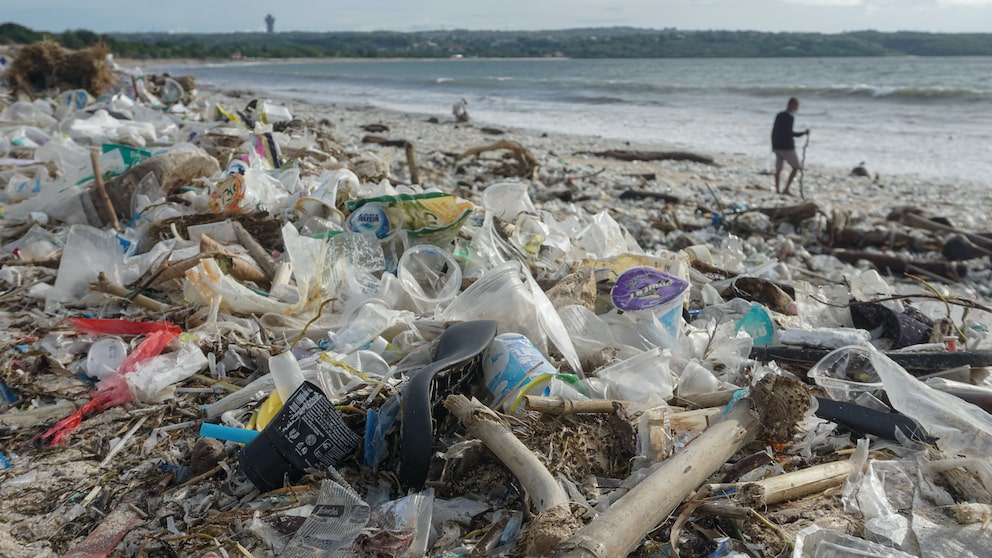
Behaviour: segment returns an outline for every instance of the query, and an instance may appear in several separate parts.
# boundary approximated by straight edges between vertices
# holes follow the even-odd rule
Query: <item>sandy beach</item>
[[[474,515],[431,543],[447,557],[484,542],[480,531],[502,532],[513,513],[521,520],[506,543],[508,556],[546,555],[581,523],[595,524],[593,506],[614,509],[626,478],[638,478],[640,413],[668,401],[712,408],[685,431],[665,430],[667,450],[651,456],[662,467],[705,445],[727,453],[703,467],[656,475],[655,491],[692,469],[680,490],[711,482],[763,478],[848,460],[852,434],[808,414],[813,387],[800,381],[816,362],[778,360],[751,348],[827,354],[821,338],[868,341],[868,329],[852,329],[851,293],[877,301],[868,258],[880,255],[910,265],[883,280],[929,315],[924,357],[958,357],[954,377],[986,387],[989,370],[967,359],[991,357],[989,258],[977,247],[942,274],[948,237],[981,238],[992,209],[986,188],[956,181],[939,182],[908,174],[854,177],[846,166],[810,165],[790,196],[775,193],[767,159],[725,152],[688,152],[661,138],[651,143],[558,134],[482,120],[456,123],[449,105],[416,115],[353,105],[312,103],[290,96],[268,98],[292,116],[254,129],[284,150],[290,169],[247,168],[243,183],[316,187],[323,172],[350,168],[362,181],[344,195],[385,190],[438,190],[470,201],[457,242],[439,242],[452,258],[413,277],[415,281],[459,277],[452,299],[420,306],[378,258],[373,272],[360,271],[362,242],[376,252],[375,237],[353,234],[317,241],[309,225],[328,228],[294,203],[309,192],[283,190],[265,215],[247,204],[220,215],[206,200],[239,180],[224,169],[255,147],[242,124],[212,119],[216,107],[243,113],[251,100],[262,106],[265,92],[199,89],[187,108],[169,108],[179,125],[165,125],[162,106],[135,112],[170,131],[138,136],[148,149],[168,151],[125,171],[121,178],[155,175],[133,170],[176,156],[209,163],[197,178],[180,180],[141,213],[172,204],[169,224],[142,229],[175,276],[159,284],[156,269],[124,270],[121,238],[136,232],[82,224],[52,226],[63,249],[47,262],[24,261],[23,252],[7,254],[2,278],[20,299],[0,314],[13,357],[3,378],[30,413],[89,413],[67,443],[53,451],[30,436],[48,427],[10,407],[0,418],[29,424],[0,432],[13,442],[2,491],[9,534],[0,529],[0,554],[49,557],[97,543],[141,556],[147,548],[205,558],[218,549],[255,556],[276,556],[289,540],[277,528],[291,512],[294,530],[323,498],[320,487],[352,485],[363,508],[390,506],[413,491],[399,475],[413,451],[393,450],[401,428],[375,429],[393,404],[406,414],[409,380],[441,354],[442,325],[488,320],[490,345],[498,327],[525,332],[563,374],[547,373],[548,385],[578,370],[592,399],[622,399],[630,414],[611,403],[605,414],[555,418],[533,411],[512,420],[523,451],[541,456],[529,470],[548,469],[561,517],[528,512],[536,494],[463,430],[419,440],[432,464],[431,495],[438,511],[470,501]],[[200,425],[244,427],[260,419],[263,398],[279,388],[271,373],[276,355],[288,357],[333,395],[317,399],[340,411],[355,441],[370,445],[320,472],[301,468],[298,488],[281,488],[282,473],[260,486],[241,474],[257,466],[240,442],[198,433]],[[150,396],[91,410],[88,402],[142,374],[109,370],[110,383],[83,383],[95,335],[64,317],[83,313],[163,326],[182,348],[159,356],[201,356],[192,371]],[[615,264],[655,273],[662,266],[680,267],[686,314],[674,313],[678,339],[668,348],[641,335],[634,311],[621,313],[609,290],[620,280],[595,274]],[[754,505],[765,516],[740,520],[766,555],[786,555],[795,537],[813,526],[863,538],[880,528],[844,510],[839,487],[778,506]],[[901,369],[884,380],[895,410],[942,432],[953,456],[969,455],[964,435],[988,436],[971,407],[950,418],[917,404],[936,392]],[[760,424],[747,408],[713,424],[706,422],[746,385],[774,404],[764,424],[799,424],[800,434],[784,428],[781,444],[762,438],[745,450]],[[536,207],[494,224],[486,246],[484,194],[503,181],[524,183]],[[791,331],[803,339],[791,346],[759,347],[736,331],[759,302],[775,337]],[[493,261],[480,256],[491,245],[491,255],[534,274],[527,284],[503,277],[503,300],[479,302]],[[871,461],[924,468],[891,431],[872,445]],[[111,296],[96,291],[108,287],[89,261],[91,241],[113,257],[114,274],[134,273]],[[354,544],[370,556],[393,555],[391,530],[371,522]],[[628,542],[648,551],[662,539],[657,526],[692,493],[690,489]],[[80,295],[58,299],[58,276],[75,277],[82,271],[95,277],[78,285]],[[938,541],[960,527],[942,516],[939,535],[920,525],[920,539]],[[8,235],[15,241],[28,229],[11,226],[17,202],[4,206]],[[698,556],[712,553],[713,536],[692,535]],[[437,447],[473,445],[441,464]],[[893,347],[893,333],[880,326],[873,331],[881,348]],[[232,218],[257,231],[267,242],[240,236]],[[112,116],[79,110],[73,124]],[[898,209],[907,205],[923,218],[902,222]],[[540,219],[558,239],[526,229]],[[617,154],[659,155],[660,160],[621,160]],[[958,409],[965,405],[943,392],[942,406]],[[944,349],[950,337],[965,349],[955,356]],[[419,531],[427,545],[427,530],[404,525],[407,540]],[[545,318],[557,324],[558,341],[545,331]],[[132,288],[158,296],[140,304]],[[364,449],[385,454],[370,467]],[[209,241],[215,230],[228,236],[227,245]],[[988,534],[971,525],[979,546]],[[192,221],[207,227],[195,241]],[[459,382],[455,366],[441,379]],[[719,392],[720,400],[686,400]],[[832,476],[832,487],[844,483],[845,472]],[[546,538],[543,552],[525,546]],[[728,431],[737,420],[748,435]],[[412,184],[411,153],[420,179]],[[555,478],[570,478],[568,494]],[[401,417],[419,425],[416,412]],[[375,348],[374,360],[359,360]]]
[[[822,253],[816,229],[835,216],[841,215],[848,221],[869,229],[887,230],[899,227],[885,218],[896,208],[913,207],[947,219],[953,226],[965,231],[983,233],[992,214],[992,193],[980,183],[956,180],[939,181],[910,174],[862,177],[854,175],[848,166],[809,165],[791,186],[791,196],[775,193],[771,157],[760,159],[739,154],[701,151],[691,153],[712,159],[712,165],[683,160],[625,161],[593,154],[610,150],[685,153],[661,138],[657,143],[636,143],[585,136],[554,134],[531,129],[502,127],[494,122],[455,123],[449,107],[441,107],[433,114],[407,114],[367,107],[312,103],[298,98],[272,98],[273,102],[287,106],[295,117],[309,123],[325,120],[332,125],[331,134],[353,154],[368,151],[379,154],[401,183],[409,178],[403,149],[362,142],[369,135],[392,140],[406,140],[414,144],[419,164],[429,168],[422,185],[456,193],[477,203],[487,185],[502,180],[497,176],[460,177],[454,170],[453,155],[503,140],[515,141],[534,154],[541,165],[537,177],[529,181],[531,197],[540,207],[554,214],[569,214],[581,210],[591,215],[606,209],[635,236],[646,251],[669,250],[682,231],[664,232],[651,226],[673,212],[680,223],[707,224],[715,212],[724,216],[758,208],[794,206],[808,201],[817,205],[818,215],[805,230],[786,226],[777,231],[764,231],[768,242],[749,254],[759,264],[773,256],[784,241]],[[203,98],[236,108],[259,96],[248,91],[204,91],[199,92]],[[620,195],[629,189],[673,196],[680,201],[666,204],[657,200],[621,200]],[[724,233],[704,228],[690,235],[719,251]],[[967,286],[983,294],[992,293],[980,280],[981,272]],[[362,127],[373,123],[386,126],[388,131],[371,134]],[[843,282],[842,268],[826,267],[836,281]],[[801,267],[811,261],[808,254],[791,262]],[[483,156],[495,159],[510,152],[496,150]],[[782,175],[783,187],[788,173],[787,165]],[[527,180],[511,176],[507,180]]]

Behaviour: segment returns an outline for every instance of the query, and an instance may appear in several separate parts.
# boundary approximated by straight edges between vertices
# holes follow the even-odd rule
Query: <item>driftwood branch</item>
[[[470,400],[461,394],[447,396],[445,406],[466,428],[469,434],[481,440],[517,478],[525,490],[537,512],[528,527],[524,540],[524,556],[545,556],[562,541],[573,533],[578,525],[571,513],[567,493],[535,455],[519,441],[496,413],[475,399]]]
[[[860,260],[867,260],[879,271],[893,275],[900,276],[906,273],[920,270],[947,279],[958,281],[967,274],[967,265],[957,264],[953,262],[926,260],[911,260],[900,257],[871,252],[842,250],[835,250],[831,253],[843,262],[855,264]]]
[[[150,298],[144,295],[136,294],[124,287],[109,280],[103,272],[100,272],[97,281],[91,287],[96,290],[130,300],[137,305],[152,311],[161,312],[168,310],[168,305]]]
[[[640,190],[627,189],[618,197],[621,200],[646,199],[657,200],[669,203],[681,203],[682,199],[677,196],[665,193]]]
[[[413,144],[409,142],[405,142],[404,148],[410,175],[411,184],[420,184],[419,170],[417,166],[415,151]]]
[[[567,494],[541,462],[527,447],[523,445],[503,422],[496,413],[475,399],[469,400],[465,395],[449,395],[445,400],[445,407],[457,417],[471,435],[481,440],[520,481],[526,490],[539,513],[560,506],[567,506],[569,502]]]
[[[120,230],[120,224],[117,216],[115,207],[110,198],[104,182],[99,163],[99,155],[98,150],[94,149],[90,151],[92,168],[94,173],[95,188],[107,214],[108,220],[112,227],[116,230]]]
[[[457,157],[456,160],[460,160],[472,156],[476,156],[489,151],[504,150],[509,150],[517,161],[520,167],[520,175],[534,179],[540,167],[540,163],[536,157],[527,149],[517,142],[510,140],[501,140],[492,144],[468,149]]]
[[[627,555],[683,501],[715,471],[756,436],[760,429],[758,418],[745,400],[737,403],[724,419],[711,426],[683,450],[661,464],[644,480],[583,529],[560,545],[555,558],[607,558]]]
[[[844,460],[814,466],[788,473],[749,483],[742,483],[738,484],[741,503],[750,506],[758,507],[772,505],[823,491],[829,488],[842,484],[851,471],[850,461]]]
[[[978,246],[987,250],[992,250],[992,240],[980,235],[969,233],[948,225],[943,224],[938,222],[910,212],[904,212],[900,218],[900,222],[906,225],[930,231],[964,235],[969,240]]]
[[[249,254],[262,270],[270,283],[275,276],[276,272],[276,265],[269,253],[239,221],[232,221],[232,225],[238,242],[247,250]]]
[[[798,224],[805,220],[815,217],[820,211],[819,207],[813,202],[807,202],[799,205],[767,208],[756,208],[755,211],[765,214],[775,223],[786,222]]]
[[[580,400],[574,400],[558,396],[549,397],[528,395],[524,397],[525,406],[527,410],[531,410],[550,415],[557,416],[576,414],[594,413],[601,414],[615,412],[615,405],[625,406],[630,402],[602,399]]]

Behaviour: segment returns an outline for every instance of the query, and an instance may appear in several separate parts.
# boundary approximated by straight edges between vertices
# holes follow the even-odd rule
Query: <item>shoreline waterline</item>
[[[963,71],[992,65],[992,58],[946,62],[965,66],[943,70],[944,74],[917,78],[933,66],[934,61],[901,61],[891,65],[864,58],[840,61],[832,59],[741,59],[575,60],[571,59],[511,60],[328,60],[278,64],[265,62],[211,66],[161,66],[154,70],[193,75],[201,85],[218,90],[251,90],[259,96],[320,104],[369,107],[418,116],[446,116],[457,99],[466,98],[473,121],[489,126],[525,129],[531,133],[554,133],[720,154],[745,154],[772,163],[768,136],[774,114],[783,109],[787,96],[799,96],[803,104],[795,126],[813,129],[807,163],[847,171],[862,163],[884,177],[900,174],[916,175],[934,181],[952,180],[992,186],[992,90],[979,78],[960,77]],[[896,77],[875,77],[881,69]],[[797,75],[782,77],[780,71]]]

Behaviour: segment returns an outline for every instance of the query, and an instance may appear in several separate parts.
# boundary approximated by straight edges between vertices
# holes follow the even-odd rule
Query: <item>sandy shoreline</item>
[[[295,117],[317,121],[324,117],[334,123],[334,135],[340,141],[356,149],[376,149],[361,143],[364,125],[374,123],[388,125],[389,132],[377,135],[414,142],[418,152],[442,151],[456,153],[504,139],[516,141],[534,153],[548,172],[570,172],[578,176],[603,172],[599,186],[620,183],[642,186],[655,191],[676,193],[684,188],[723,191],[723,204],[733,206],[785,205],[800,202],[798,177],[791,188],[793,196],[775,194],[770,158],[756,158],[741,154],[699,151],[700,155],[711,156],[716,164],[712,166],[680,161],[627,162],[590,156],[581,153],[609,150],[682,151],[678,147],[661,142],[644,143],[620,141],[592,136],[557,134],[532,129],[501,127],[498,123],[473,121],[456,125],[448,107],[439,107],[434,114],[409,114],[374,107],[314,102],[295,97],[239,90],[239,98],[230,98],[231,91],[220,92],[205,88],[199,93],[205,97],[217,97],[238,109],[253,98],[268,98],[289,108]],[[801,182],[806,200],[815,202],[828,212],[834,209],[851,212],[853,217],[883,218],[895,205],[914,205],[954,219],[955,225],[967,229],[981,230],[992,215],[992,194],[987,187],[977,182],[950,180],[940,182],[910,174],[881,176],[878,180],[851,175],[850,169],[809,164]],[[640,175],[654,173],[656,179],[644,184],[628,175]],[[489,127],[506,132],[500,135],[485,133]],[[783,173],[783,186],[787,173],[787,168]]]
[[[774,379],[782,371],[805,374],[800,368],[745,357],[752,344],[734,341],[738,310],[748,312],[752,300],[767,306],[778,332],[840,322],[834,308],[844,308],[866,259],[843,264],[827,221],[855,224],[864,231],[879,232],[881,250],[908,258],[941,259],[940,241],[949,235],[931,229],[909,227],[886,219],[890,210],[908,204],[947,218],[956,228],[983,231],[992,205],[986,188],[938,183],[909,175],[886,176],[878,182],[850,175],[848,170],[810,166],[804,179],[805,198],[776,194],[766,160],[730,153],[698,153],[714,158],[714,165],[690,160],[624,161],[590,153],[608,150],[673,151],[673,145],[631,143],[592,136],[550,134],[538,130],[502,127],[495,122],[456,123],[448,106],[433,114],[408,114],[370,107],[312,103],[290,97],[274,99],[293,113],[283,133],[263,125],[255,133],[270,133],[273,144],[283,147],[283,159],[291,161],[277,171],[252,160],[241,181],[224,170],[258,145],[241,124],[209,120],[216,105],[242,111],[252,98],[261,101],[266,95],[246,91],[201,90],[186,112],[176,109],[176,122],[134,137],[140,146],[174,152],[141,164],[155,165],[176,155],[203,158],[209,167],[195,177],[173,180],[167,202],[153,201],[137,183],[128,200],[132,221],[172,219],[171,214],[156,212],[170,203],[182,217],[167,229],[149,226],[139,233],[169,252],[169,270],[178,276],[149,290],[151,308],[139,310],[139,299],[97,297],[88,280],[79,281],[80,297],[51,298],[65,305],[66,313],[46,309],[53,278],[75,279],[81,270],[104,282],[105,274],[118,275],[126,295],[143,290],[161,277],[152,267],[126,280],[120,240],[132,238],[128,229],[117,236],[105,224],[103,230],[84,231],[63,243],[57,273],[48,261],[20,260],[27,248],[56,249],[40,240],[11,256],[4,268],[4,321],[10,363],[2,380],[22,398],[19,407],[49,408],[52,399],[70,406],[57,417],[83,407],[84,401],[101,401],[73,375],[91,370],[83,355],[89,339],[70,332],[66,314],[77,315],[80,306],[91,316],[156,322],[165,318],[184,329],[182,359],[202,353],[203,362],[170,382],[163,399],[131,401],[128,407],[95,408],[67,444],[53,451],[36,443],[44,420],[29,414],[30,426],[0,431],[14,466],[2,474],[0,555],[14,558],[63,555],[95,545],[99,537],[122,549],[100,555],[274,556],[295,516],[321,515],[303,507],[318,501],[318,471],[298,481],[280,473],[272,478],[299,487],[280,488],[261,498],[254,481],[239,475],[265,460],[197,432],[202,422],[252,423],[261,392],[275,389],[256,382],[272,371],[270,357],[293,351],[291,358],[335,392],[332,402],[363,444],[372,444],[369,454],[389,453],[381,464],[367,466],[366,448],[335,465],[326,486],[344,478],[366,509],[399,499],[411,489],[394,474],[409,457],[397,437],[399,429],[386,426],[390,407],[416,426],[424,416],[409,412],[399,374],[426,370],[425,361],[441,357],[443,344],[467,345],[464,331],[461,339],[445,342],[440,323],[482,319],[498,321],[507,331],[523,331],[536,341],[548,337],[541,319],[561,313],[552,325],[567,339],[572,361],[560,346],[547,352],[564,370],[580,371],[578,347],[588,374],[623,390],[609,396],[655,406],[677,390],[679,397],[750,385],[759,372]],[[508,533],[509,520],[522,519],[525,530],[512,534],[509,549],[485,551],[510,556],[549,555],[526,546],[544,530],[549,530],[549,546],[576,530],[580,521],[596,521],[581,511],[619,506],[619,480],[634,474],[640,420],[611,403],[613,416],[515,420],[510,437],[519,436],[540,459],[536,471],[547,463],[549,477],[575,486],[555,497],[576,504],[563,507],[565,517],[575,513],[575,527],[555,516],[527,512],[540,493],[504,471],[489,452],[454,429],[441,435],[433,432],[428,414],[426,435],[416,441],[431,452],[450,443],[463,457],[441,450],[425,505],[441,511],[459,509],[464,521],[447,521],[430,543],[423,523],[375,519],[359,537],[359,556],[398,555],[395,541],[420,534],[431,555],[464,555],[469,545],[478,553],[494,539],[480,533]],[[371,236],[343,235],[328,246],[307,236],[342,227],[329,207],[326,221],[303,210],[296,196],[319,195],[322,181],[333,169],[355,169],[359,184],[346,183],[328,201],[372,197],[385,178],[405,192],[416,190],[404,143],[413,144],[420,187],[450,192],[482,207],[487,189],[501,182],[523,182],[538,209],[501,213],[497,223],[494,207],[470,208],[460,225],[457,243],[448,238],[438,244],[468,262],[425,266],[424,276],[442,277],[464,295],[462,278],[475,280],[471,288],[487,285],[485,277],[468,274],[503,258],[518,259],[542,284],[524,287],[531,295],[516,296],[518,281],[506,275],[466,298],[450,302],[444,313],[430,306],[425,311],[406,295],[402,275],[385,272],[385,260]],[[643,532],[626,535],[649,553],[663,544],[665,517],[674,512],[679,500],[694,498],[691,486],[700,486],[707,478],[685,480],[706,468],[713,482],[751,480],[849,458],[838,451],[852,446],[853,437],[806,418],[766,415],[763,425],[800,421],[807,426],[799,445],[777,447],[766,466],[743,456],[772,454],[764,431],[755,447],[742,452],[746,440],[759,435],[756,421],[732,433],[723,428],[750,408],[742,405],[708,437],[688,432],[670,432],[668,409],[661,423],[672,451],[683,452],[688,441],[692,467],[670,460],[671,469],[640,486],[655,485],[654,491],[687,490]],[[699,317],[673,351],[647,346],[634,335],[636,324],[620,313],[608,292],[612,279],[597,280],[614,256],[648,262],[655,256],[672,256],[687,265],[690,254],[712,264],[710,269],[688,268],[690,315]],[[787,540],[805,536],[803,529],[814,524],[848,535],[873,536],[889,524],[847,511],[839,487],[781,505],[723,501],[741,509],[760,509],[760,521],[740,519],[741,544],[756,541],[763,556],[788,554]],[[976,463],[992,454],[991,426],[960,411],[964,404],[924,401],[929,394],[905,373],[886,369],[885,389],[901,394],[892,407],[910,417],[942,428],[930,431],[957,445],[961,436],[948,434],[951,427],[972,438],[975,450],[949,445],[947,465],[968,473],[961,455]],[[880,501],[894,509],[908,480],[927,481],[912,506],[898,509],[903,516],[971,500],[972,493],[936,494],[937,451],[903,453],[886,445],[874,446],[880,469],[871,469],[854,489],[866,493],[869,487],[893,499]],[[927,286],[942,293],[992,300],[989,258],[973,258],[967,281],[938,277],[927,285],[905,277],[885,277],[885,283],[913,290],[920,312],[950,317],[949,303],[928,298]],[[976,310],[966,316],[955,306],[953,318],[972,338],[962,339],[964,358],[990,347],[989,311]],[[921,541],[956,540],[966,528],[987,548],[988,529],[960,526],[950,517],[920,516],[930,523],[915,523]],[[122,371],[102,386],[117,389],[131,377],[145,385],[187,364],[177,359],[157,362],[125,379]],[[244,252],[275,270],[267,287],[260,278],[235,278],[234,260]],[[794,415],[805,415],[810,394],[790,383],[776,384],[776,407],[795,407]],[[346,346],[382,348],[375,377],[355,382],[357,368],[370,373],[378,362],[357,360],[345,370],[339,350],[359,356],[357,350]],[[207,197],[219,201],[232,184],[250,189],[253,196],[233,207],[236,215],[207,209]],[[263,243],[263,237],[214,223],[234,218],[249,224],[270,225],[268,231],[278,232],[283,245],[267,240],[253,253],[243,245]],[[465,156],[467,151],[507,141],[528,151],[533,173],[510,172],[517,163],[505,148]],[[816,213],[776,220],[759,209],[795,208],[804,202],[816,204]],[[432,390],[461,390],[458,367],[450,362]],[[887,233],[928,239],[927,248],[892,249]],[[5,224],[12,239],[38,233],[20,224],[5,205]],[[163,116],[159,104],[120,120],[124,125]],[[379,294],[399,312],[382,321],[376,314],[352,311],[380,307]],[[604,319],[567,328],[564,319],[591,313]],[[988,385],[987,373],[969,369],[954,376]],[[208,242],[215,231],[231,228],[227,247]],[[202,215],[209,226],[197,241],[190,226]],[[165,188],[152,171],[124,171]],[[407,501],[401,507],[430,520],[432,512]],[[38,196],[46,212],[62,209],[52,198]],[[318,432],[301,437],[297,447],[313,448]],[[247,398],[228,407],[222,393],[239,393]],[[878,282],[860,287],[859,293],[874,298]],[[769,286],[748,292],[737,281]],[[405,212],[398,222],[409,230],[415,227]],[[713,330],[704,311],[724,322]],[[266,184],[276,193],[266,198],[258,194]],[[361,433],[389,431],[381,440]],[[313,405],[296,397],[286,406]],[[699,530],[709,554],[711,536]],[[652,448],[650,459],[661,461],[666,457]],[[225,259],[230,264],[230,275],[215,260]],[[448,505],[448,498],[466,496],[466,501]],[[660,510],[659,498],[641,498]],[[580,315],[565,309],[576,305],[586,308]],[[374,275],[357,267],[375,263]],[[457,303],[467,314],[448,313]],[[175,168],[193,165],[176,157]],[[652,387],[665,387],[670,394],[653,393]],[[896,465],[901,476],[884,477]],[[630,359],[621,369],[605,366]],[[600,218],[602,211],[624,227]],[[124,188],[94,187],[121,194]],[[278,462],[279,451],[263,449]],[[607,397],[607,390],[592,392],[596,398]],[[714,408],[718,414],[726,405],[726,398]],[[387,146],[366,136],[390,140]],[[111,117],[80,113],[81,118]],[[70,233],[56,222],[60,234]]]

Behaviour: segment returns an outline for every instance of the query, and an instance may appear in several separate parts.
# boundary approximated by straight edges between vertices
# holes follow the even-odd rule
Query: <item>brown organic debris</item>
[[[73,51],[64,48],[53,41],[43,41],[22,47],[4,75],[5,79],[11,83],[16,90],[32,96],[37,92],[55,89],[84,89],[97,98],[106,91],[115,81],[113,73],[106,59],[110,49],[102,41],[85,50]]]

